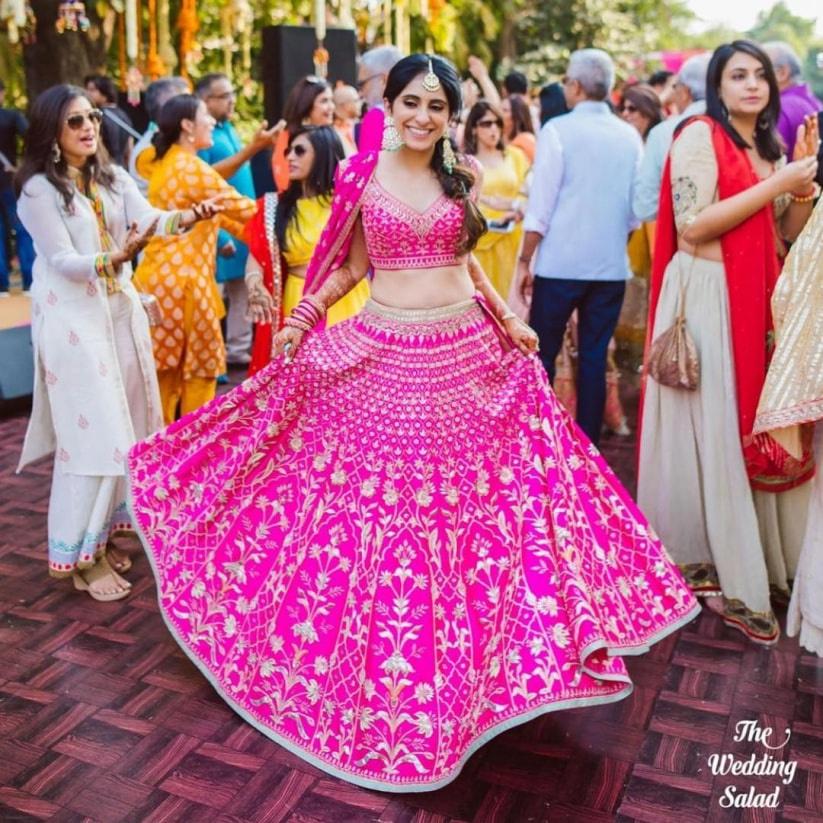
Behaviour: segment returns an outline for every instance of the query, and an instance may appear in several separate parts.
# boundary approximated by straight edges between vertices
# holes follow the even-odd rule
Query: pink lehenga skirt
[[[499,331],[478,300],[432,310],[396,311],[370,301],[360,314],[320,334],[308,334],[291,366],[278,359],[236,389],[134,447],[129,458],[132,510],[156,575],[161,611],[176,640],[230,706],[255,727],[294,753],[335,776],[369,788],[403,792],[437,789],[454,779],[470,755],[494,735],[549,711],[620,700],[632,689],[621,655],[636,654],[693,618],[699,608],[676,568],[615,476],[554,397],[539,360],[504,345]]]

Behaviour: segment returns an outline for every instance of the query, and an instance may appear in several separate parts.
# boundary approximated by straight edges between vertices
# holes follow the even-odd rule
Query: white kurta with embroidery
[[[94,263],[102,250],[96,215],[91,202],[78,193],[73,200],[73,211],[66,211],[62,196],[42,174],[29,179],[18,203],[20,219],[33,238],[36,252],[32,291],[32,335],[35,363],[33,408],[18,469],[56,449],[56,463],[64,473],[104,477],[125,475],[125,456],[136,439],[116,351],[109,301],[104,282],[98,278]],[[130,223],[136,222],[141,232],[157,217],[159,235],[172,225],[174,214],[151,208],[124,170],[115,167],[116,182],[112,190],[100,186],[108,229],[117,248],[123,247]],[[150,431],[158,429],[162,423],[149,327],[136,290],[131,283],[132,271],[128,262],[121,267],[119,281],[125,296],[131,301],[131,328],[142,371]]]

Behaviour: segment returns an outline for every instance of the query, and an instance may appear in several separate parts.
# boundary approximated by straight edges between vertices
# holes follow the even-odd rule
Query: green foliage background
[[[777,39],[789,41],[804,58],[806,79],[823,95],[823,40],[815,35],[815,21],[794,15],[781,0],[761,16],[749,33],[716,28],[697,35],[691,33],[695,19],[685,0],[446,0],[428,0],[428,8],[437,12],[423,17],[420,0],[410,0],[412,15],[412,50],[422,50],[429,44],[464,68],[470,53],[483,57],[498,79],[513,67],[524,71],[534,83],[545,83],[561,75],[571,50],[592,45],[608,50],[616,59],[622,79],[657,68],[653,53],[667,49],[710,48],[736,37],[747,36],[760,41]],[[225,37],[220,15],[234,0],[199,0],[198,5],[202,57],[197,66],[197,74],[225,68],[224,46],[232,50],[231,62],[241,94],[237,103],[242,120],[255,121],[261,116],[262,103],[259,85],[259,32],[264,26],[282,23],[297,24],[310,22],[313,0],[248,0],[254,17],[251,73],[242,71],[239,36]],[[24,103],[26,90],[22,68],[22,45],[10,45],[4,32],[0,31],[0,68],[13,102]],[[117,74],[117,46],[113,22],[122,0],[98,0],[93,5],[93,16],[103,22],[85,35],[104,38],[108,65],[100,67]],[[354,10],[361,48],[383,40],[382,18],[377,0],[354,1]],[[173,31],[180,0],[171,0],[171,22]],[[328,0],[332,13],[339,12],[339,0]],[[53,20],[41,21],[41,25],[53,25]]]

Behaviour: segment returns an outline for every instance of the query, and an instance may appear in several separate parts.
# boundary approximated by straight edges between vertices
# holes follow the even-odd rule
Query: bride
[[[435,790],[453,780],[473,752],[500,732],[550,711],[620,700],[633,688],[621,656],[640,653],[693,618],[700,608],[627,493],[553,395],[536,351],[536,335],[506,307],[470,254],[486,225],[476,206],[478,169],[456,153],[448,129],[461,109],[459,77],[451,64],[438,57],[413,55],[398,62],[387,78],[385,150],[352,156],[337,178],[331,214],[307,272],[304,295],[275,339],[275,359],[237,389],[138,445],[130,454],[131,504],[155,573],[161,612],[177,642],[235,711],[279,744],[333,775],[369,788],[400,792]],[[359,314],[320,333],[325,312],[372,268],[371,299]]]

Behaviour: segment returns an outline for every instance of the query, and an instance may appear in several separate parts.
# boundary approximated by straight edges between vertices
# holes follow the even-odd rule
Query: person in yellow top
[[[250,317],[256,324],[249,374],[253,374],[270,362],[272,327],[279,330],[283,320],[302,298],[306,271],[321,233],[329,217],[336,169],[344,154],[342,143],[334,128],[303,126],[291,137],[285,156],[288,163],[289,185],[283,195],[268,194],[260,199],[257,213],[247,226],[246,239],[250,250],[246,270],[246,281],[249,292]],[[363,278],[351,291],[328,308],[327,328],[358,313],[369,297],[368,281]]]
[[[164,419],[168,425],[176,418],[179,404],[181,416],[197,409],[215,396],[217,376],[225,372],[225,350],[219,322],[225,311],[215,281],[217,232],[221,227],[241,238],[245,224],[255,213],[255,201],[240,195],[209,165],[196,156],[196,152],[211,145],[214,122],[200,98],[187,94],[173,97],[162,108],[154,141],[156,156],[148,191],[148,199],[156,208],[183,209],[208,198],[219,197],[222,210],[216,218],[199,222],[187,233],[166,241],[152,240],[146,247],[134,278],[137,290],[155,295],[163,318],[151,329]]]
[[[480,100],[470,110],[464,130],[464,152],[476,158],[482,167],[482,185],[478,202],[490,229],[480,239],[474,251],[475,256],[497,291],[504,299],[508,297],[517,262],[517,258],[522,236],[522,222],[525,203],[522,198],[529,166],[525,154],[517,148],[503,146],[503,115],[490,101]]]

